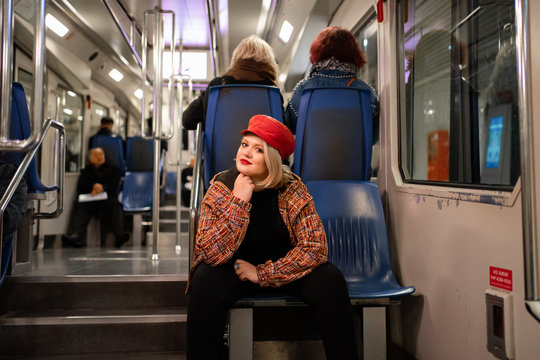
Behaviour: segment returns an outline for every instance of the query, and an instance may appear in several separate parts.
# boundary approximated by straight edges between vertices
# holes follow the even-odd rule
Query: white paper
[[[87,194],[80,194],[78,197],[78,201],[81,202],[88,202],[95,201],[106,200],[108,197],[106,192],[102,192],[95,195]]]

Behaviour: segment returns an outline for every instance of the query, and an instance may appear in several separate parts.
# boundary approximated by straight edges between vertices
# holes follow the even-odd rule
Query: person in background
[[[325,348],[327,359],[357,359],[353,322],[353,314],[345,280],[339,269],[327,260],[328,249],[325,231],[306,186],[281,162],[294,151],[294,136],[284,124],[266,115],[255,115],[250,119],[248,128],[241,132],[243,137],[235,159],[236,166],[215,176],[203,200],[187,292],[189,296],[187,323],[187,359],[218,359],[222,354],[226,312],[240,298],[257,294],[285,293],[305,301],[313,310]]]
[[[67,235],[63,235],[62,240],[64,245],[78,248],[86,246],[86,243],[83,241],[87,226],[92,216],[100,216],[107,221],[108,225],[112,228],[115,236],[115,246],[120,247],[129,240],[129,234],[123,232],[123,212],[122,207],[117,198],[117,193],[120,180],[120,169],[106,163],[105,154],[101,148],[94,148],[89,151],[88,164],[81,172],[77,187],[77,195],[85,194],[88,201],[81,201],[81,196],[76,203],[70,218],[69,222]],[[100,200],[93,200],[92,197],[100,195]]]
[[[231,66],[226,73],[221,76],[214,78],[208,85],[207,90],[194,100],[183,113],[182,120],[184,128],[190,130],[195,130],[199,122],[204,124],[206,116],[206,110],[208,102],[208,88],[219,85],[236,84],[254,84],[276,86],[277,82],[278,68],[272,48],[263,40],[255,35],[251,35],[241,41],[234,51],[231,60]]]
[[[295,135],[301,94],[304,89],[323,87],[344,86],[369,90],[371,95],[371,109],[373,124],[373,145],[378,141],[379,133],[379,104],[376,92],[370,85],[357,78],[357,74],[366,62],[364,57],[353,34],[348,30],[335,26],[331,26],[322,30],[311,44],[310,51],[310,61],[312,66],[308,76],[297,84],[293,90],[291,98],[286,108],[284,122]]]
[[[99,129],[96,134],[90,137],[89,142],[89,147],[91,143],[92,145],[92,139],[96,136],[108,136],[115,137],[119,136],[119,135],[113,132],[114,125],[114,121],[112,118],[108,117],[103,117],[100,122],[100,126]]]

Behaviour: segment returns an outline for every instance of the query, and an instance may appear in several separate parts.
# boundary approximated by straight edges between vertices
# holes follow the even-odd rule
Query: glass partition
[[[75,172],[80,171],[82,164],[81,157],[82,151],[82,140],[83,100],[82,96],[70,90],[59,87],[57,89],[57,93],[60,99],[59,116],[59,121],[63,123],[65,127],[66,149],[66,168],[66,172]]]

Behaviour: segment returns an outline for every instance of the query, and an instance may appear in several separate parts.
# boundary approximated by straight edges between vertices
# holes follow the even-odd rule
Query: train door
[[[423,1],[402,0],[387,2],[381,7],[379,29],[379,69],[389,69],[378,73],[381,102],[381,160],[378,182],[385,201],[390,240],[394,250],[394,264],[402,282],[416,287],[417,293],[404,301],[403,314],[406,350],[419,359],[492,359],[490,344],[499,337],[507,347],[506,358],[535,359],[540,351],[540,324],[525,309],[525,284],[521,193],[524,189],[520,161],[519,123],[530,114],[526,107],[519,106],[524,89],[518,80],[518,68],[534,69],[534,53],[529,64],[518,57],[518,30],[533,10],[524,15],[519,10],[525,1]],[[497,315],[487,300],[487,292],[512,300],[504,309],[507,319]],[[530,50],[534,49],[535,24],[522,32],[531,38]],[[529,75],[534,88],[534,71]],[[498,331],[494,331],[494,321],[499,326]],[[540,141],[538,130],[533,136]]]

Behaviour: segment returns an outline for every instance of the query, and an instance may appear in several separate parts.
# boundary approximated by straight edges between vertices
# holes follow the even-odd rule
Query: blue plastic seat
[[[96,136],[91,137],[89,147],[92,148],[98,147],[103,149],[106,157],[106,161],[111,165],[118,167],[120,169],[122,178],[125,174],[125,166],[123,145],[122,138],[118,136],[94,135]]]
[[[221,171],[226,170],[234,166],[234,161],[241,137],[241,130],[246,129],[252,115],[261,114],[269,115],[282,122],[283,118],[282,101],[278,87],[264,86],[265,85],[224,85],[211,87],[209,91],[204,137],[205,146],[204,151],[204,182],[207,189],[210,181],[214,175]]]
[[[27,105],[25,92],[22,84],[13,81],[12,88],[12,103],[10,129],[10,138],[20,140],[26,139],[30,137],[30,118]],[[57,185],[47,186],[42,183],[39,176],[36,164],[35,157],[29,164],[25,177],[28,188],[28,193],[37,196],[49,191],[59,190]],[[2,153],[2,159],[7,162],[16,165],[20,165],[26,153],[21,152],[14,152],[10,151]]]
[[[372,139],[372,120],[370,94],[368,90],[343,87],[327,88],[319,88],[307,89],[302,92],[298,113],[294,159],[292,171],[301,177],[304,182],[318,180],[369,180],[371,173]]]
[[[122,205],[125,212],[147,212],[152,209],[153,199],[153,172],[127,172],[124,179],[124,183],[122,199]]]
[[[126,143],[126,170],[129,172],[153,172],[154,150],[154,145],[153,140],[145,139],[141,137],[128,137]]]
[[[176,194],[176,189],[177,175],[176,171],[170,171],[172,172],[167,172],[167,180],[165,190],[165,194],[168,195],[172,195]]]
[[[403,287],[396,281],[392,268],[385,222],[379,190],[376,183],[364,181],[315,181],[305,183],[313,199],[318,213],[323,223],[327,235],[329,251],[329,261],[336,265],[342,272],[347,282],[350,298],[355,299],[369,299],[386,298],[397,299],[405,295],[412,294],[415,290],[414,286]]]

